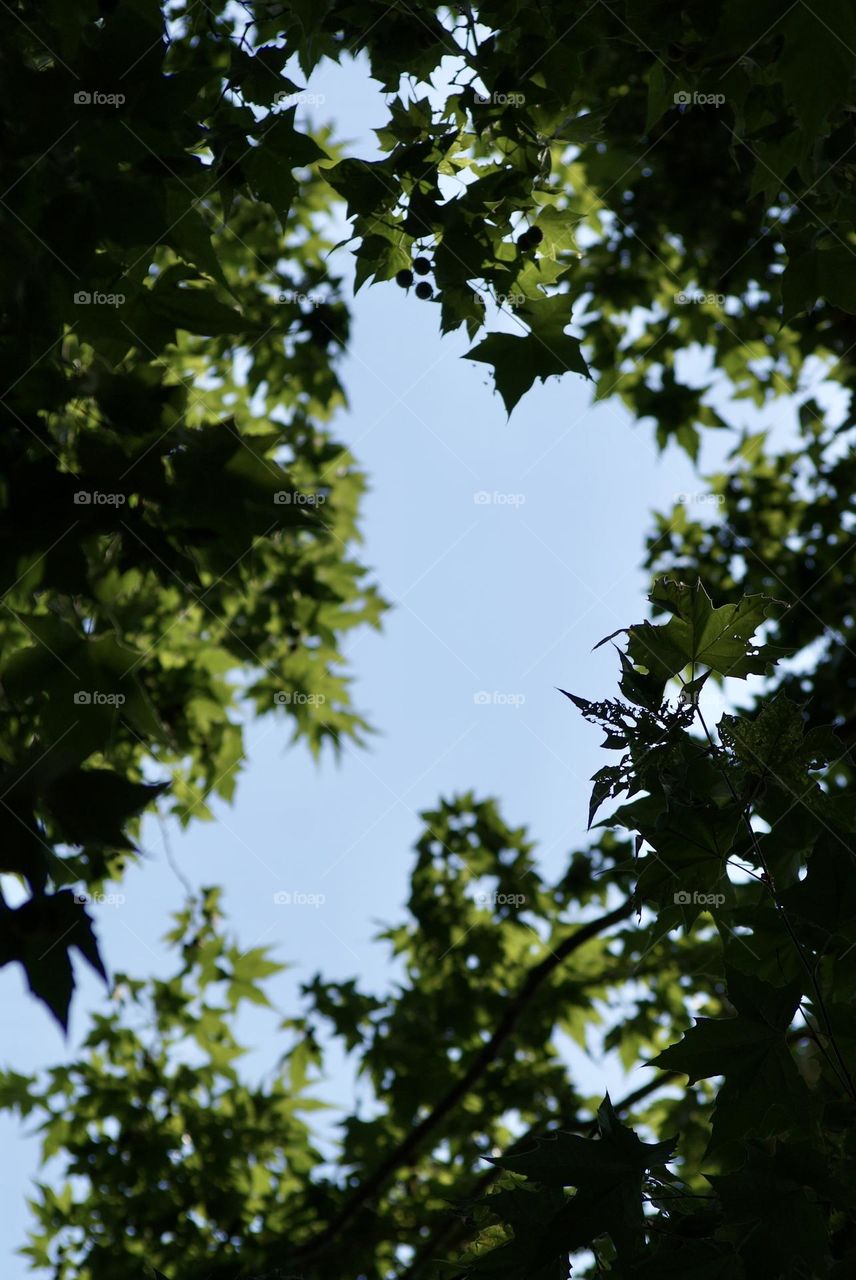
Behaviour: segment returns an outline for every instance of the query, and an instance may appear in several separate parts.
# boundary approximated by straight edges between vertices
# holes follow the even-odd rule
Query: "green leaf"
[[[648,75],[648,103],[645,127],[646,132],[650,132],[651,128],[665,113],[668,108],[674,106],[674,95],[679,86],[678,80],[664,65],[659,59],[655,59],[651,65]]]
[[[554,1254],[573,1251],[601,1234],[609,1234],[620,1257],[631,1256],[641,1247],[644,1229],[642,1193],[643,1176],[650,1170],[664,1166],[673,1155],[677,1138],[653,1144],[642,1142],[633,1130],[620,1123],[607,1093],[598,1112],[599,1139],[587,1139],[571,1133],[560,1132],[539,1142],[533,1150],[494,1159],[492,1163],[550,1187],[577,1187],[577,1192],[531,1242],[534,1261],[545,1261]]]
[[[153,289],[144,295],[145,311],[155,320],[192,334],[215,335],[230,335],[248,332],[254,328],[237,310],[226,306],[218,300],[210,290],[198,288],[182,288],[175,285],[158,282]]]
[[[778,69],[786,94],[800,128],[809,136],[813,135],[833,107],[847,91],[856,68],[856,21],[847,0],[825,0],[821,16],[807,5],[797,4],[783,15],[782,28],[784,43]]]
[[[717,1151],[728,1143],[739,1142],[750,1136],[763,1138],[804,1128],[809,1094],[794,1062],[786,1037],[801,997],[801,986],[773,987],[733,968],[726,972],[728,996],[737,1011],[734,1017],[722,1019],[700,1018],[679,1043],[659,1054],[650,1065],[688,1075],[689,1084],[708,1077],[725,1076],[717,1097],[709,1151]]]
[[[715,608],[702,584],[690,585],[665,578],[659,581],[649,597],[651,603],[673,615],[667,624],[642,623],[628,628],[628,654],[633,663],[645,669],[655,678],[665,680],[675,676],[688,667],[704,666],[721,675],[743,678],[750,674],[765,674],[774,660],[768,647],[750,643],[752,636],[777,608],[777,602],[766,596],[744,596],[736,603]]]
[[[167,789],[167,783],[153,785],[137,783],[109,770],[84,769],[63,775],[51,783],[45,793],[46,803],[58,827],[60,838],[67,843],[119,849],[133,847],[124,829],[128,822],[136,817]]]
[[[106,975],[92,927],[92,922],[84,908],[69,891],[64,890],[57,893],[32,898],[16,909],[1,908],[0,965],[16,960],[22,964],[30,991],[46,1005],[65,1031],[68,1026],[68,1015],[74,984],[74,978],[69,950],[75,947],[98,974],[106,981]]]
[[[352,217],[357,215],[368,216],[383,210],[394,202],[395,187],[387,166],[379,162],[370,162],[351,159],[346,159],[324,170],[324,176],[336,192],[347,200],[347,216]]]
[[[584,1138],[574,1133],[562,1132],[541,1140],[531,1150],[490,1159],[495,1165],[551,1187],[582,1187],[627,1176],[666,1163],[674,1152],[677,1139],[654,1144],[643,1143],[633,1131],[620,1123],[607,1094],[598,1114],[601,1134],[599,1139]]]
[[[767,1275],[793,1280],[803,1276],[829,1274],[829,1238],[825,1206],[840,1199],[827,1163],[821,1152],[807,1143],[778,1143],[772,1152],[751,1141],[747,1146],[745,1159],[734,1172],[708,1176],[708,1180],[720,1199],[739,1245],[747,1277]]]
[[[509,417],[518,402],[539,377],[543,382],[549,377],[574,372],[589,376],[588,367],[581,352],[579,339],[563,334],[546,341],[535,333],[523,336],[493,332],[465,355],[470,359],[492,365],[497,390],[502,397]]]
[[[782,278],[783,321],[786,322],[806,311],[812,311],[818,299],[822,298],[849,314],[856,314],[856,245],[850,247],[844,244],[827,241],[824,246],[790,260]]]

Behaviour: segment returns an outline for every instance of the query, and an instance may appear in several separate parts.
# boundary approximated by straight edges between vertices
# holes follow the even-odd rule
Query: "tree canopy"
[[[437,307],[438,339],[462,326],[509,414],[539,378],[583,377],[697,462],[705,431],[729,432],[732,453],[694,516],[683,503],[656,516],[647,541],[650,616],[613,634],[619,691],[563,690],[614,753],[594,777],[588,836],[549,881],[525,832],[508,827],[495,800],[462,791],[424,814],[404,917],[379,937],[401,979],[386,991],[316,975],[277,1026],[284,1051],[260,1086],[241,1076],[235,1018],[245,1001],[262,1006],[278,964],[264,947],[245,951],[220,918],[216,886],[189,901],[166,939],[176,963],[169,980],[114,973],[80,1053],[32,1079],[11,1068],[0,1077],[0,1104],[41,1122],[44,1156],[61,1162],[57,1185],[38,1184],[29,1260],[56,1280],[318,1280],[350,1274],[363,1280],[564,1280],[577,1276],[850,1277],[856,1258],[853,840],[856,703],[852,537],[856,283],[852,143],[856,18],[842,0],[792,4],[490,3],[168,3],[151,0],[12,1],[4,10],[3,218],[0,695],[1,872],[27,886],[21,906],[0,899],[0,963],[22,963],[32,992],[65,1027],[73,991],[72,948],[107,978],[83,895],[121,877],[147,811],[206,818],[209,796],[231,797],[243,757],[240,711],[286,715],[311,750],[363,739],[370,725],[352,705],[342,643],[350,629],[381,622],[383,594],[357,558],[363,472],[334,434],[352,306],[330,264],[335,216],[347,217],[357,285],[389,284]],[[310,129],[293,105],[321,63],[358,56],[386,96],[378,159],[351,153],[329,127]],[[370,1088],[371,1105],[344,1115],[336,1160],[321,1151],[311,1120],[315,1085],[335,1044]],[[656,1068],[650,1082],[622,1098],[583,1096],[561,1049],[567,1035]],[[767,430],[742,429],[742,401],[766,416]]]

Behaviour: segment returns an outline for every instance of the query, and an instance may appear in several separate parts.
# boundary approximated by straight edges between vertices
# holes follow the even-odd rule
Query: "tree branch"
[[[435,1105],[429,1114],[411,1130],[399,1145],[391,1151],[347,1199],[328,1225],[313,1238],[292,1250],[290,1258],[303,1261],[321,1252],[372,1198],[380,1192],[394,1173],[410,1162],[427,1138],[435,1132],[446,1118],[473,1088],[489,1068],[510,1036],[530,1001],[546,980],[564,960],[589,941],[634,913],[635,903],[631,897],[609,912],[583,925],[540,962],[531,969],[517,994],[510,1001],[504,1015],[490,1039],[479,1051],[464,1074]]]

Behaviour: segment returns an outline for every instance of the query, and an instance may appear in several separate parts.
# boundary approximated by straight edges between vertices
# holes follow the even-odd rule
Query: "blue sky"
[[[298,982],[316,971],[381,987],[389,980],[386,953],[371,941],[379,924],[400,918],[421,810],[458,791],[498,796],[507,821],[531,828],[546,875],[560,874],[568,851],[584,841],[590,776],[600,764],[599,736],[554,689],[558,684],[593,698],[613,693],[617,662],[610,646],[591,652],[600,637],[644,616],[647,579],[638,567],[652,509],[670,508],[678,493],[701,489],[687,460],[675,450],[658,458],[650,426],[637,426],[618,404],[590,405],[590,386],[574,374],[536,386],[508,421],[485,366],[462,360],[466,336],[439,337],[437,308],[385,283],[357,295],[353,342],[343,370],[351,406],[334,425],[371,478],[364,509],[365,557],[392,606],[381,634],[361,633],[348,643],[356,705],[379,731],[368,748],[313,763],[303,745],[290,747],[287,720],[270,716],[247,727],[248,760],[232,807],[217,807],[217,822],[170,834],[175,859],[193,885],[222,883],[231,926],[246,947],[265,943],[293,966],[271,985],[281,1010],[293,1010]],[[141,975],[167,972],[172,965],[159,941],[184,893],[166,858],[159,825],[146,824],[145,857],[123,883],[124,905],[96,907],[97,926],[112,967]],[[81,971],[68,1043],[26,992],[17,969],[0,970],[8,1046],[4,1065],[23,1071],[60,1061],[86,1033],[86,1011],[103,1008],[104,988]],[[0,1116],[5,1157],[0,1174],[2,1275],[15,1280],[30,1274],[13,1249],[23,1241],[27,1219],[24,1197],[36,1168],[37,1144],[6,1116]],[[316,117],[334,119],[338,136],[357,140],[364,155],[374,146],[370,128],[383,122],[382,99],[359,66],[321,69],[310,85],[327,96]],[[250,1074],[265,1071],[281,1051],[272,1020],[254,1011],[241,1026],[255,1047],[245,1064]],[[622,1087],[620,1070],[571,1051],[574,1069],[585,1088]],[[336,1065],[320,1093],[332,1100],[348,1101],[350,1075]],[[323,907],[274,905],[276,890],[325,896]]]

